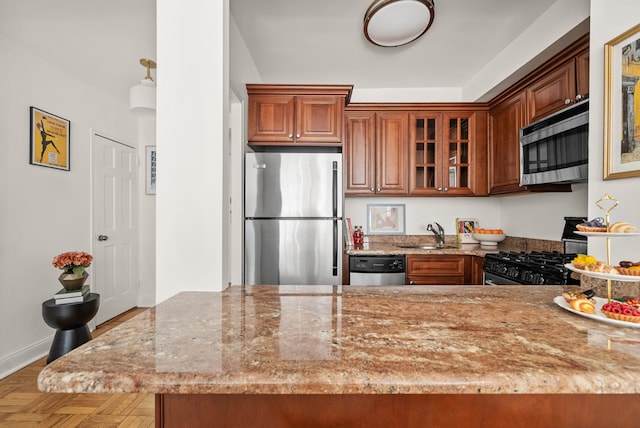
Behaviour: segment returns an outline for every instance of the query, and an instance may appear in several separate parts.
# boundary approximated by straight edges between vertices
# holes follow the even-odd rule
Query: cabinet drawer
[[[464,285],[466,282],[464,276],[429,276],[411,275],[407,277],[407,283],[410,285]]]
[[[407,256],[407,276],[435,276],[439,277],[452,276],[465,276],[465,256],[431,255],[427,256]]]

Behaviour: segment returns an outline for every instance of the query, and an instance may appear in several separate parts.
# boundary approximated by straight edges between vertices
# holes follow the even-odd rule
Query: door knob
[[[108,240],[108,236],[104,235],[99,235],[98,237],[98,241],[106,241]]]

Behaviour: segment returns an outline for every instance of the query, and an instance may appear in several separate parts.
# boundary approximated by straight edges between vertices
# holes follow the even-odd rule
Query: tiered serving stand
[[[607,282],[607,300],[596,298],[596,314],[588,314],[573,310],[566,302],[562,296],[557,297],[554,302],[563,308],[582,316],[613,324],[635,327],[640,328],[640,323],[635,323],[615,320],[608,318],[598,312],[603,303],[612,301],[611,280],[626,282],[640,282],[640,276],[636,276],[595,272],[578,269],[570,263],[564,266],[574,272],[600,279],[605,279]],[[605,221],[607,232],[587,232],[575,231],[576,234],[589,237],[605,238],[606,242],[606,248],[607,264],[611,266],[611,238],[622,237],[635,237],[640,236],[640,233],[617,233],[609,232],[610,226],[610,212],[620,203],[608,194],[606,194],[595,204],[605,213]]]

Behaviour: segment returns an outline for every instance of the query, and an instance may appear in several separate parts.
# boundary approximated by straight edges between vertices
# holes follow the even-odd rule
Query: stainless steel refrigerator
[[[328,285],[341,284],[343,236],[342,231],[343,200],[342,195],[342,155],[337,153],[247,153],[245,159],[245,284],[318,285]]]

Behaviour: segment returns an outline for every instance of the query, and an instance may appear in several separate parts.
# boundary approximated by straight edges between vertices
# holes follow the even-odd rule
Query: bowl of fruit
[[[475,228],[472,235],[475,240],[479,241],[482,247],[497,247],[498,243],[504,241],[505,235],[502,229],[485,229]]]

